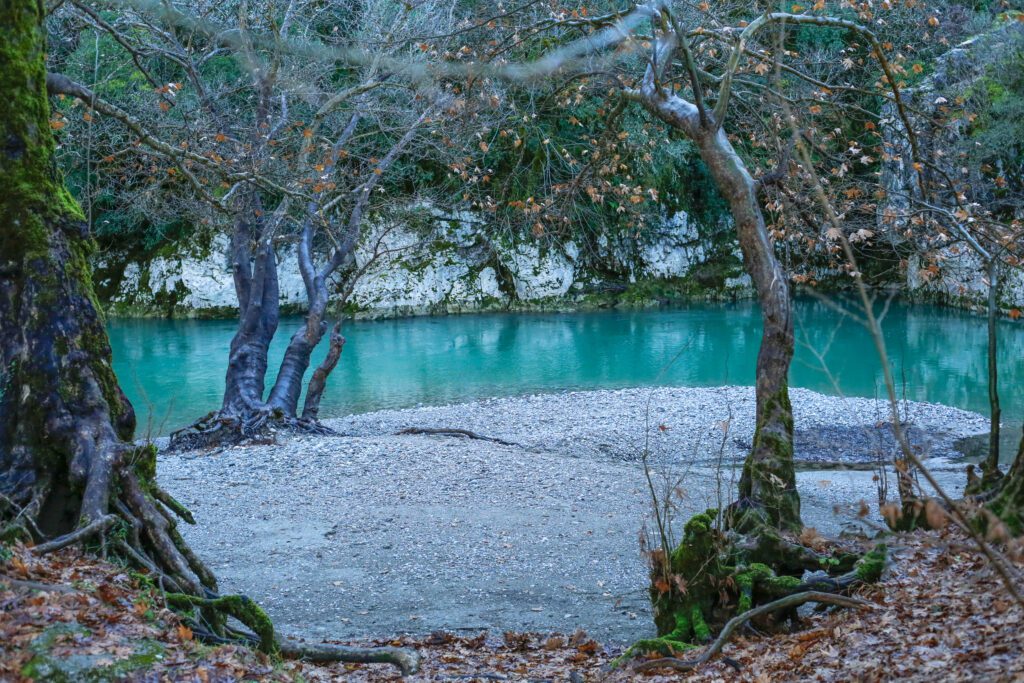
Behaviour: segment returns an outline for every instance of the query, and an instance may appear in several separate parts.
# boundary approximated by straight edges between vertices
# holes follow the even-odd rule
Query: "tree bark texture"
[[[123,444],[134,436],[135,416],[113,373],[109,343],[93,290],[89,261],[94,245],[81,210],[65,188],[54,161],[46,85],[43,5],[32,0],[0,3],[0,175],[5,181],[0,197],[0,491],[18,506],[28,506],[45,531],[58,534],[107,515],[109,484]]]
[[[637,97],[648,111],[684,134],[694,142],[720,193],[729,205],[746,268],[756,288],[763,324],[762,341],[756,365],[756,423],[752,449],[745,462],[739,486],[739,499],[733,511],[756,510],[773,525],[781,528],[798,529],[802,526],[793,459],[793,416],[788,391],[788,372],[794,349],[793,323],[788,282],[768,235],[758,198],[756,184],[722,128],[692,103],[659,87],[650,67]],[[670,57],[670,51],[665,51],[657,56],[660,64]],[[745,514],[733,516],[740,523]]]
[[[197,594],[217,587],[214,577],[188,548],[175,528],[175,514],[190,521],[188,512],[155,484],[155,449],[132,444],[136,418],[111,368],[111,349],[93,289],[89,257],[95,246],[80,208],[67,191],[54,162],[49,103],[46,89],[44,7],[34,0],[6,0],[0,3],[0,171],[7,185],[0,195],[0,490],[5,496],[0,508],[4,537],[29,534],[39,540],[59,536],[39,548],[58,547],[104,533],[116,523],[128,533],[122,543],[128,555],[172,588]]]

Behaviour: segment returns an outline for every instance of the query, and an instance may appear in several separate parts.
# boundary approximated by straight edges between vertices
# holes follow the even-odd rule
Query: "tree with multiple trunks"
[[[318,4],[294,0],[286,4],[212,3],[195,22],[196,7],[184,10],[168,4],[102,13],[86,2],[70,2],[60,19],[68,35],[103,35],[107,51],[131,57],[95,77],[95,90],[59,74],[50,74],[48,87],[89,112],[88,126],[99,125],[97,174],[108,184],[148,187],[156,201],[179,209],[197,223],[226,235],[239,312],[238,326],[228,354],[222,407],[172,436],[172,447],[190,448],[254,437],[270,425],[325,433],[317,418],[328,377],[338,362],[344,342],[338,321],[332,326],[327,317],[342,308],[358,277],[387,250],[386,225],[409,219],[429,196],[414,179],[426,171],[417,165],[429,152],[431,168],[441,165],[457,133],[439,137],[439,123],[473,115],[453,85],[415,77],[395,61],[421,51],[408,36],[415,30],[443,33],[452,27],[438,3],[400,4],[373,2],[324,10]],[[283,245],[294,249],[308,304],[268,387],[269,349],[281,322],[278,253]],[[358,64],[312,58],[286,47],[300,38],[306,46],[360,50]],[[147,95],[109,84],[142,81],[155,85]],[[313,354],[326,336],[329,344],[324,361],[310,373]],[[223,31],[215,21],[237,19],[238,31]],[[121,159],[126,133],[135,151]],[[356,258],[361,242],[370,252]]]

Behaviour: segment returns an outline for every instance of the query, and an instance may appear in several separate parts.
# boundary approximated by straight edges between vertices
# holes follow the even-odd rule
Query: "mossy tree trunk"
[[[108,513],[108,482],[121,446],[134,435],[134,411],[121,391],[111,367],[111,351],[93,292],[88,259],[93,247],[82,212],[64,186],[55,165],[46,86],[42,2],[5,0],[0,6],[0,113],[0,177],[4,178],[4,191],[0,193],[0,476],[0,489],[18,505],[30,506],[54,533],[66,533],[81,522],[92,522]]]
[[[1022,436],[1015,459],[1008,473],[1002,478],[999,491],[995,498],[988,505],[989,510],[1001,519],[1006,526],[1009,533],[1016,536],[1024,533],[1024,434]]]
[[[0,491],[5,495],[0,510],[5,536],[32,535],[38,541],[58,535],[50,545],[82,540],[117,525],[124,529],[125,550],[178,589],[197,594],[216,587],[212,576],[187,548],[174,527],[174,511],[188,517],[187,512],[155,484],[155,450],[131,444],[136,418],[114,375],[108,338],[93,289],[89,258],[95,246],[81,210],[66,189],[55,163],[46,85],[44,7],[38,0],[5,0],[0,3],[0,174],[6,185],[0,196]]]
[[[652,554],[650,596],[658,638],[637,641],[623,658],[649,652],[672,656],[707,640],[734,616],[788,595],[810,591],[825,593],[843,592],[857,585],[878,581],[885,566],[887,550],[881,543],[862,557],[842,552],[824,555],[784,540],[779,533],[765,527],[753,543],[733,532],[724,532],[714,526],[719,511],[712,509],[693,516],[685,525],[683,539],[670,553],[660,549]],[[772,626],[782,621],[796,621],[796,613],[790,610],[773,615],[762,627]],[[808,570],[816,572],[803,580],[802,575]]]
[[[776,256],[766,228],[754,181],[730,143],[724,130],[709,131],[699,128],[694,140],[719,190],[730,206],[746,268],[756,288],[762,319],[762,338],[756,365],[756,415],[752,449],[745,462],[739,484],[739,498],[735,510],[742,512],[753,509],[774,526],[794,530],[802,528],[799,497],[796,487],[793,442],[793,416],[788,391],[788,374],[794,351],[794,335],[788,279]],[[741,515],[734,517],[739,524]]]

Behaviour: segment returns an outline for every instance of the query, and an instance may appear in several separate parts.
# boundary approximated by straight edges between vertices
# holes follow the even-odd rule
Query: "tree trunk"
[[[335,325],[331,333],[330,343],[327,355],[324,360],[314,372],[308,384],[302,415],[302,419],[314,421],[318,419],[319,409],[323,394],[326,388],[326,380],[338,363],[345,343],[345,338],[340,334],[341,324],[340,319]]]
[[[327,332],[328,327],[324,319],[328,301],[328,292],[326,279],[318,274],[311,278],[312,282],[309,299],[309,309],[306,315],[303,326],[294,333],[290,340],[281,363],[276,381],[268,399],[268,405],[271,409],[291,418],[296,417],[305,374],[310,365],[312,353]]]
[[[1010,534],[1017,536],[1024,533],[1024,434],[1022,436],[1015,459],[1009,471],[1002,480],[998,495],[988,506],[990,510],[1004,522]]]
[[[108,338],[93,289],[89,257],[95,246],[80,208],[65,188],[55,164],[46,87],[44,11],[40,1],[0,2],[0,122],[3,144],[0,150],[0,175],[6,182],[0,197],[0,491],[6,496],[0,517],[10,520],[3,535],[62,536],[42,547],[54,548],[80,541],[120,523],[133,530],[128,539],[119,541],[140,564],[166,579],[168,585],[193,593],[216,587],[214,579],[174,530],[172,510],[189,519],[188,512],[155,485],[155,449],[134,447],[135,416],[114,375]]]
[[[306,371],[309,367],[313,350],[319,343],[326,331],[326,325],[323,321],[313,322],[305,325],[294,333],[290,340],[280,367],[278,376],[268,401],[268,407],[288,417],[295,417]]]
[[[239,303],[239,324],[230,346],[222,413],[234,417],[240,417],[263,408],[269,346],[277,330],[279,319],[279,289],[276,257],[270,237],[248,221],[247,217],[263,214],[257,196],[241,209],[232,237],[232,264],[237,298]],[[250,244],[255,239],[257,243],[257,258],[252,260]]]
[[[986,488],[992,487],[1001,477],[999,466],[1001,409],[998,388],[997,345],[997,328],[998,306],[997,294],[998,278],[998,262],[992,257],[987,265],[989,284],[987,304],[987,351],[988,391],[990,406],[990,427],[988,455],[982,467],[983,472],[982,485]]]
[[[776,256],[765,225],[754,182],[743,163],[730,144],[724,131],[720,129],[714,133],[698,136],[695,141],[718,189],[730,206],[746,268],[755,286],[760,304],[763,328],[761,345],[756,366],[756,419],[752,450],[745,462],[739,485],[739,509],[751,505],[761,509],[774,526],[799,530],[802,526],[793,459],[793,417],[788,391],[788,374],[794,350],[794,338],[788,280]]]
[[[715,182],[717,188],[729,205],[747,270],[757,291],[763,323],[762,340],[756,367],[756,419],[752,450],[745,462],[739,486],[739,499],[733,508],[732,523],[739,527],[762,521],[780,528],[797,530],[802,527],[793,456],[793,418],[788,392],[788,373],[794,349],[793,325],[788,283],[768,235],[758,198],[756,184],[721,128],[701,115],[696,105],[657,87],[649,70],[642,87],[640,100],[648,110],[689,137],[696,145]]]
[[[18,505],[31,505],[48,532],[60,534],[107,515],[107,488],[120,444],[133,438],[135,414],[116,381],[111,365],[111,350],[93,292],[88,258],[94,248],[82,212],[65,188],[54,163],[44,62],[45,48],[41,5],[30,0],[0,4],[0,125],[3,130],[0,172],[5,188],[0,194],[0,490]]]

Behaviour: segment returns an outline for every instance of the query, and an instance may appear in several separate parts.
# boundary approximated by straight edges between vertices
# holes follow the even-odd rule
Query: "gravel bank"
[[[326,422],[344,435],[364,437],[398,432],[408,427],[459,428],[517,443],[532,452],[547,452],[575,458],[602,456],[621,461],[639,461],[646,445],[653,455],[686,464],[711,464],[717,460],[723,439],[723,421],[729,425],[723,456],[734,459],[746,456],[754,429],[754,392],[752,387],[724,387],[716,388],[669,388],[555,393],[496,399],[453,405],[368,413]],[[796,430],[796,459],[806,462],[837,462],[862,463],[891,458],[896,448],[888,424],[888,404],[869,399],[831,397],[800,388],[791,390]],[[908,402],[900,406],[912,440],[923,456],[953,457],[955,439],[987,430],[987,421],[977,414],[937,404]]]
[[[499,399],[457,405],[371,413],[328,422],[344,437],[286,439],[279,444],[237,448],[211,455],[185,453],[160,458],[159,481],[194,511],[199,525],[185,529],[185,536],[212,565],[226,590],[242,590],[265,605],[284,632],[319,637],[353,638],[402,632],[505,630],[571,631],[581,626],[603,640],[629,641],[649,632],[644,569],[637,543],[648,502],[639,457],[647,443],[657,467],[683,477],[685,515],[716,502],[716,462],[741,459],[753,430],[753,389],[729,387],[579,392]],[[861,464],[884,454],[892,439],[876,424],[886,418],[885,406],[868,399],[840,399],[793,389],[798,458],[818,464],[799,474],[805,524],[837,532],[861,499],[875,499],[872,471],[822,469],[821,462]],[[979,415],[939,405],[909,403],[906,414],[921,452],[931,456],[939,479],[952,488],[963,485],[962,466],[949,461],[955,439],[985,430],[987,421]],[[466,429],[518,445],[444,436],[394,434],[407,427]],[[733,470],[725,468],[723,488],[727,491]]]

